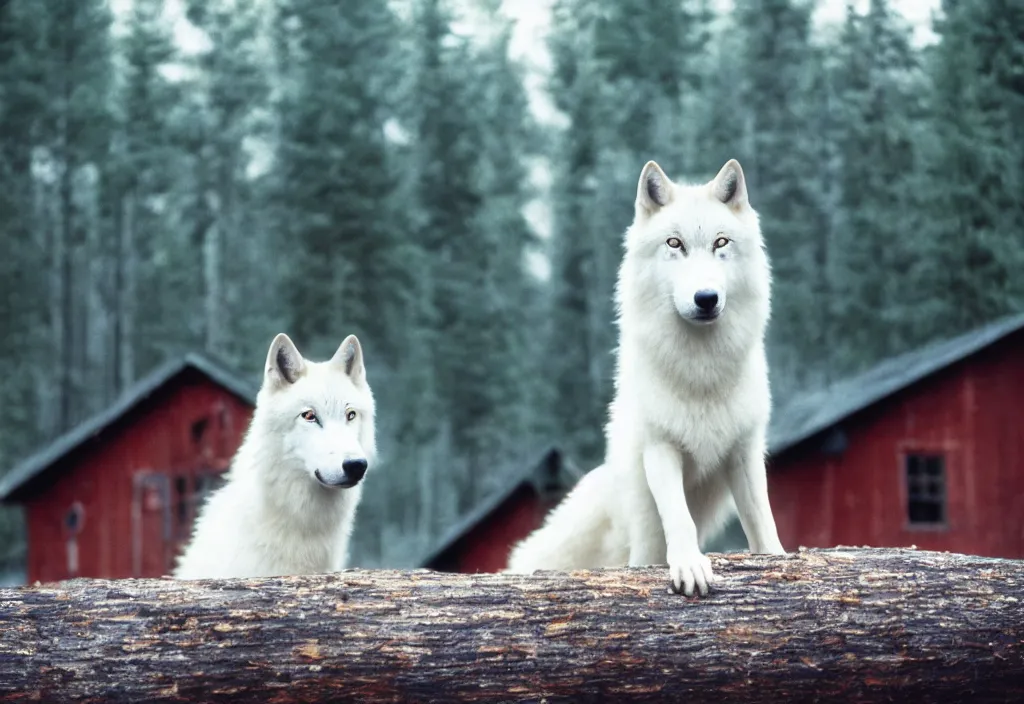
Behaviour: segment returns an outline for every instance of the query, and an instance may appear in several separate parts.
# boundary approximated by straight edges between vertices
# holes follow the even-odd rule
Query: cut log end
[[[351,570],[329,575],[248,580],[82,580],[0,591],[0,700],[202,702],[408,701],[681,701],[690,696],[735,702],[819,701],[1010,702],[1024,699],[1024,562],[911,550],[841,548],[772,556],[734,554],[710,556],[719,581],[709,598],[669,594],[665,567],[538,573],[530,576],[449,574],[426,571]]]

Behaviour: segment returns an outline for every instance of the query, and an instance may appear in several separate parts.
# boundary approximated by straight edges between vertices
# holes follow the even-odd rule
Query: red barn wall
[[[142,402],[94,442],[68,454],[61,467],[53,467],[42,480],[45,489],[26,503],[29,551],[26,570],[29,582],[58,580],[73,577],[123,578],[169,574],[176,552],[191,526],[192,509],[184,522],[179,520],[175,478],[184,477],[190,490],[197,475],[225,472],[246,430],[253,409],[248,404],[199,373],[188,370]],[[69,569],[69,532],[65,526],[66,515],[76,501],[82,505],[83,519],[75,540],[78,564],[77,573]],[[136,477],[147,472],[165,476],[168,493],[160,502],[158,494],[135,488]],[[205,420],[205,429],[196,441],[193,424]],[[165,519],[169,514],[170,540],[164,541]]]
[[[828,457],[819,452],[813,440],[772,460],[769,475],[771,499],[782,543],[788,549],[842,545],[906,546],[998,557],[1024,558],[1024,415],[1019,411],[1024,394],[1024,334],[1018,333],[843,422],[849,445],[841,456]],[[906,521],[903,452],[941,450],[946,453],[947,524],[941,528],[909,528]]]
[[[453,548],[453,570],[462,573],[495,573],[504,569],[512,546],[539,526],[552,504],[548,502],[542,502],[535,490],[523,486],[516,491],[491,514],[471,529]]]

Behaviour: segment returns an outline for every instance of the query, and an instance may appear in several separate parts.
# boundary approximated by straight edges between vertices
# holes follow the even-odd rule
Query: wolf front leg
[[[635,465],[620,474],[619,484],[615,489],[617,493],[609,495],[609,501],[614,502],[615,506],[613,513],[617,518],[617,525],[626,527],[628,546],[627,564],[632,567],[659,565],[666,564],[666,541],[658,508],[648,484],[643,465],[642,455],[637,454]]]
[[[657,508],[667,545],[667,558],[673,590],[691,597],[696,591],[703,595],[707,595],[714,580],[714,576],[710,562],[699,548],[697,529],[689,511],[684,488],[682,454],[677,448],[665,442],[647,447],[643,454],[643,463],[648,486]]]
[[[786,554],[779,538],[773,514],[769,500],[764,453],[763,433],[757,433],[733,455],[727,465],[728,480],[740,521],[752,553],[775,554]]]

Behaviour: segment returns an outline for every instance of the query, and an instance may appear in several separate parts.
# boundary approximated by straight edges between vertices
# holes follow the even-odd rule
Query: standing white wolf
[[[749,205],[743,172],[738,162],[730,159],[710,183],[693,186],[673,183],[655,162],[646,163],[639,180],[633,225],[626,232],[616,294],[620,335],[614,396],[607,425],[605,463],[586,475],[537,530],[512,549],[508,572],[667,564],[675,591],[706,594],[715,577],[701,547],[721,529],[736,509],[752,552],[783,553],[769,503],[764,457],[771,402],[764,339],[770,308],[771,272],[755,210]]]
[[[180,579],[250,577],[330,572],[345,567],[355,512],[362,493],[362,479],[375,454],[375,408],[372,392],[367,382],[361,345],[353,334],[344,340],[331,360],[319,363],[305,360],[287,335],[281,333],[273,340],[267,357],[264,378],[249,429],[227,475],[227,483],[210,497],[197,519],[192,540],[181,557],[174,576]]]

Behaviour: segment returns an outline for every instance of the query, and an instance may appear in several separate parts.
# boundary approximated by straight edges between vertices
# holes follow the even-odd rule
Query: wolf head
[[[280,439],[280,465],[274,471],[305,471],[311,480],[329,489],[354,487],[359,484],[375,454],[374,417],[374,400],[367,382],[361,345],[353,334],[346,338],[328,362],[314,362],[304,359],[288,336],[282,333],[275,337],[268,352],[263,382],[257,400],[256,413],[264,427]]]
[[[687,323],[697,326],[713,325],[729,315],[733,307],[749,312],[750,303],[767,306],[770,277],[756,212],[750,207],[743,170],[737,160],[729,160],[710,183],[694,186],[674,184],[654,161],[647,162],[640,175],[635,204],[635,220],[626,237],[627,256],[645,272],[637,277],[656,289],[647,292],[659,302],[670,301],[675,313]],[[767,318],[767,308],[757,312]]]

